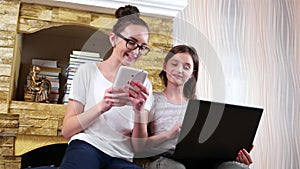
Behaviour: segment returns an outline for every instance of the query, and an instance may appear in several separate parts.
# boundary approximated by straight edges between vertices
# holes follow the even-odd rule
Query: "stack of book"
[[[63,103],[66,104],[68,103],[68,98],[70,90],[70,88],[72,84],[73,78],[79,66],[84,63],[91,62],[98,62],[102,61],[102,58],[100,58],[100,54],[98,53],[82,51],[78,51],[74,50],[70,55],[69,61],[69,65],[66,70],[67,81],[65,87],[65,92],[63,100]]]
[[[57,61],[50,60],[32,59],[32,65],[30,66],[30,70],[28,75],[27,76],[27,84],[30,84],[31,80],[32,71],[32,67],[33,65],[41,67],[40,68],[40,73],[36,76],[43,78],[45,78],[49,80],[51,84],[51,92],[49,96],[49,102],[52,103],[57,103],[59,98],[59,94],[60,82],[59,76],[62,70],[61,68],[57,67]]]

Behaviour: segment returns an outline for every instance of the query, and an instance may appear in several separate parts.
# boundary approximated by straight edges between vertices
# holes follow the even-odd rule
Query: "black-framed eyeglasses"
[[[139,48],[138,52],[140,52],[138,53],[142,55],[146,55],[148,54],[150,50],[147,46],[143,45],[139,45],[138,43],[133,40],[129,39],[125,37],[119,33],[116,34],[116,35],[126,41],[126,48],[131,50],[135,50],[135,49]]]

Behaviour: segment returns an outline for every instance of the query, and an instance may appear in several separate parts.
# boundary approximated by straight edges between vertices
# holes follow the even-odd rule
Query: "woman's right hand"
[[[128,90],[126,87],[122,88],[113,88],[111,87],[107,89],[106,88],[103,98],[99,103],[87,110],[83,113],[84,109],[84,104],[78,101],[70,99],[67,108],[67,110],[64,117],[62,129],[62,133],[65,138],[69,138],[75,134],[80,132],[86,128],[87,128],[103,113],[104,113],[109,110],[113,106],[122,106],[126,104],[128,100]]]
[[[101,112],[102,113],[106,112],[114,106],[123,106],[127,104],[129,100],[129,91],[128,87],[124,86],[126,87],[119,88],[111,87],[105,90],[105,92],[102,100],[99,102],[98,107],[100,108]]]

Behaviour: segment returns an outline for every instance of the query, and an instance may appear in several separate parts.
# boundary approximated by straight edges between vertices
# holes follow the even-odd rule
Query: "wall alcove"
[[[110,44],[108,39],[108,35],[101,31],[87,27],[80,26],[76,25],[64,25],[62,26],[52,27],[38,31],[34,33],[25,34],[21,34],[21,41],[22,49],[18,82],[18,85],[15,100],[20,101],[24,101],[24,86],[26,83],[26,77],[30,69],[32,59],[40,59],[53,60],[57,61],[57,65],[62,69],[60,76],[60,92],[58,103],[62,103],[62,100],[64,92],[64,86],[66,82],[66,73],[65,71],[69,64],[69,57],[73,50],[95,52],[100,54],[100,57],[104,56],[110,48]]]

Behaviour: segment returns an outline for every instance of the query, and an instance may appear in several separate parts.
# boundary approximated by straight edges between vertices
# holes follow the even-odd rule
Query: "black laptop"
[[[242,106],[201,100],[190,100],[188,104],[180,135],[178,141],[173,158],[179,160],[191,159],[212,161],[225,161],[234,160],[239,150],[245,148],[249,152],[252,145],[262,114],[263,110],[262,108]]]

